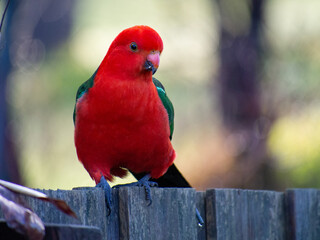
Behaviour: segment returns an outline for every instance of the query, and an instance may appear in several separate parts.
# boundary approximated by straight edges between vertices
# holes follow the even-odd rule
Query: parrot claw
[[[105,178],[103,177],[105,176],[101,176],[100,182],[95,186],[101,188],[104,190],[105,194],[105,198],[107,210],[108,211],[107,215],[108,217],[111,213],[112,205],[112,190],[109,184]]]
[[[151,181],[148,180],[152,177],[148,174],[139,180],[140,181],[134,182],[129,184],[119,185],[114,186],[114,188],[116,188],[126,186],[135,186],[144,187],[146,195],[147,206],[150,206],[152,203],[151,191],[151,187],[157,187],[158,185],[158,183]]]

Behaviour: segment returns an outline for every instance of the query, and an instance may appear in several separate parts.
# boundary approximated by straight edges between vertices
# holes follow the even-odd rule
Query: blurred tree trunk
[[[17,158],[17,152],[15,137],[13,133],[12,125],[9,120],[9,113],[8,102],[8,96],[7,85],[10,73],[14,71],[23,71],[34,70],[35,66],[40,62],[48,51],[53,50],[67,39],[70,35],[72,27],[72,15],[75,3],[75,0],[45,0],[41,1],[35,0],[21,1],[15,0],[11,0],[9,8],[6,16],[5,33],[0,44],[0,134],[0,178],[18,183],[21,183]]]
[[[270,125],[270,121],[262,112],[259,84],[260,80],[261,60],[261,55],[263,50],[262,37],[263,13],[265,0],[243,0],[235,1],[217,0],[220,17],[220,43],[219,47],[220,65],[218,76],[219,98],[223,123],[227,131],[228,138],[237,151],[236,160],[233,167],[228,174],[223,176],[222,179],[226,187],[259,188],[269,188],[274,187],[271,169],[271,159],[267,152],[266,145],[266,139]]]
[[[13,140],[13,131],[12,126],[9,122],[9,117],[7,97],[7,85],[9,73],[11,72],[11,67],[9,52],[9,47],[11,40],[9,31],[13,16],[13,13],[16,7],[16,1],[11,1],[7,13],[3,28],[4,32],[1,39],[0,46],[0,101],[0,179],[11,181],[17,183],[21,183],[20,173],[19,173],[16,150],[15,144]],[[2,12],[1,15],[2,18]]]

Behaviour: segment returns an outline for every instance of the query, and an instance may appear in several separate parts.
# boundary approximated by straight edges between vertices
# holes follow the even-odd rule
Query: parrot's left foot
[[[159,185],[156,182],[150,181],[149,180],[151,177],[149,173],[139,180],[139,181],[128,184],[120,185],[113,186],[116,188],[126,186],[137,186],[142,187],[142,185],[145,189],[146,197],[147,202],[148,200],[148,204],[146,205],[150,206],[152,203],[151,191],[151,187],[156,187]]]
[[[98,187],[102,188],[105,192],[105,199],[108,212],[108,216],[110,215],[112,207],[112,190],[109,184],[105,178],[104,176],[101,176],[100,182],[95,186]]]

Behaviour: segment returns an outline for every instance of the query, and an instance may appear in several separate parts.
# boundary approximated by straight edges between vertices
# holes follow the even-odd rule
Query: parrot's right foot
[[[109,184],[105,178],[104,176],[101,176],[100,182],[95,186],[103,189],[105,193],[105,197],[106,205],[108,212],[108,217],[111,213],[112,205],[112,190]]]

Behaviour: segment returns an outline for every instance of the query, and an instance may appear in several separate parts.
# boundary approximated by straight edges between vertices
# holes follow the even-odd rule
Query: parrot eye
[[[138,47],[136,43],[134,42],[133,41],[130,45],[130,49],[134,52],[136,52],[138,49]]]

